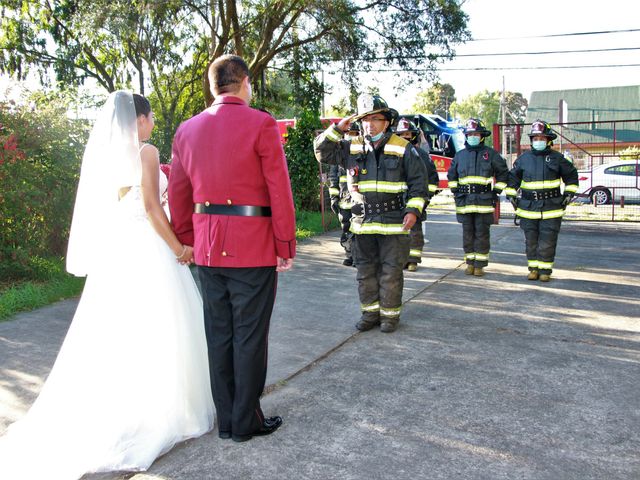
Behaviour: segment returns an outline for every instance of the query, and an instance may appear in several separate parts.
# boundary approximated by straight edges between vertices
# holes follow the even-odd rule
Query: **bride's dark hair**
[[[151,107],[149,101],[144,96],[134,93],[133,96],[134,103],[136,115],[137,117],[141,115],[148,116],[151,111]]]

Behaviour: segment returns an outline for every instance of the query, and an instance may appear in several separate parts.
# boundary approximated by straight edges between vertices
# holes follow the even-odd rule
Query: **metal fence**
[[[609,121],[574,122],[552,125],[554,131],[559,136],[554,142],[554,147],[572,160],[579,172],[580,185],[577,198],[567,209],[565,218],[577,220],[640,221],[640,120],[617,120]],[[521,124],[493,124],[493,144],[495,149],[501,151],[510,168],[518,156],[531,146],[528,135],[529,126]],[[501,216],[512,216],[511,210],[506,208],[501,210]]]

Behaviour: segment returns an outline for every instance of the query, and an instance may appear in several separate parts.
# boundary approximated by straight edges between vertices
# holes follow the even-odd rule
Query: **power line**
[[[577,53],[591,53],[602,52],[623,51],[640,50],[640,47],[617,47],[615,48],[591,49],[565,50],[561,50],[534,52],[507,52],[485,53],[463,54],[454,54],[453,59],[461,57],[505,56],[536,55],[558,54]],[[423,59],[427,57],[438,58],[448,58],[448,55],[437,54],[433,55],[425,54],[426,55],[397,56],[375,57],[371,57],[360,59],[354,59],[352,60],[365,61],[396,60],[400,58],[407,59]],[[340,62],[343,60],[334,60],[332,62]]]
[[[478,39],[473,39],[470,41],[482,41],[505,40],[521,39],[542,38],[546,38],[561,37],[572,36],[595,35],[617,33],[621,33],[636,32],[640,31],[640,29],[623,29],[619,30],[611,30],[599,31],[579,32],[555,34],[532,36],[508,37],[482,38]]]
[[[449,71],[484,71],[507,70],[533,70],[556,69],[572,69],[605,68],[639,67],[640,67],[640,64],[610,64],[608,65],[584,65],[562,66],[539,66],[517,67],[478,67],[456,68],[440,68],[431,70],[425,69],[386,69],[364,70],[351,70],[351,71],[360,73],[369,72],[407,72],[405,71],[420,72]]]
[[[564,50],[551,51],[529,52],[516,52],[494,53],[461,54],[456,54],[454,58],[463,57],[499,56],[535,55],[559,54],[576,53],[587,53],[604,52],[619,51],[640,50],[640,47],[622,47],[618,48],[594,49]],[[439,57],[445,55],[437,55]],[[407,58],[414,58],[412,57],[404,57]]]

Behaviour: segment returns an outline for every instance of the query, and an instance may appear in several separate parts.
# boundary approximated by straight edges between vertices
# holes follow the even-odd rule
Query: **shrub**
[[[40,278],[44,258],[61,256],[65,253],[74,201],[80,163],[88,130],[88,122],[70,119],[67,114],[72,104],[71,100],[60,95],[39,93],[32,95],[22,103],[0,102],[0,200],[0,275],[4,280],[35,279]]]
[[[295,205],[297,210],[319,210],[319,189],[320,175],[319,164],[314,157],[313,144],[315,133],[321,126],[318,114],[313,110],[304,110],[297,119],[295,127],[288,129],[287,141],[285,148]]]

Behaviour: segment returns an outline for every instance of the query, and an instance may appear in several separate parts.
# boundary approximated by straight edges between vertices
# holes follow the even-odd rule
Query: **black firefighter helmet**
[[[394,133],[398,134],[398,135],[409,132],[411,135],[409,139],[412,144],[417,144],[419,132],[420,132],[418,128],[414,123],[409,120],[405,118],[400,118]]]
[[[398,120],[399,114],[397,110],[388,107],[387,102],[378,95],[365,94],[360,96],[357,103],[358,114],[352,120],[353,122],[360,120],[364,117],[377,113],[381,113],[390,123],[390,127],[394,126]]]
[[[553,140],[557,138],[557,135],[553,132],[550,124],[543,120],[537,119],[532,123],[531,128],[529,135],[531,140],[536,136],[545,136],[548,142]]]
[[[469,118],[466,123],[464,129],[464,134],[467,135],[471,133],[480,133],[482,138],[488,137],[491,133],[485,126],[481,120],[476,118]]]

